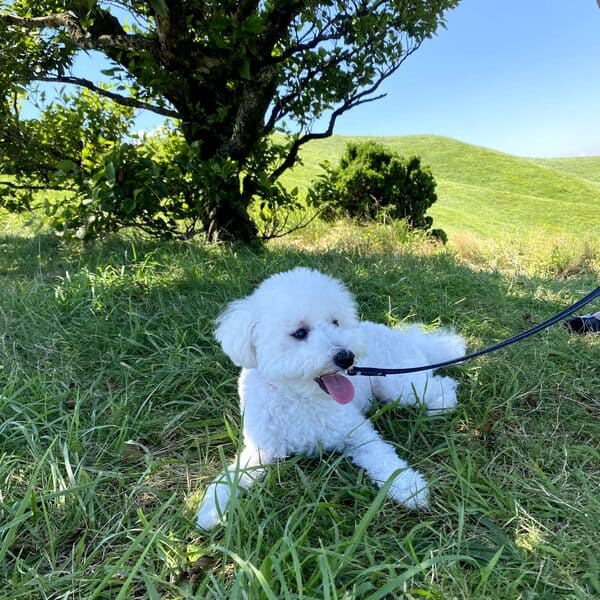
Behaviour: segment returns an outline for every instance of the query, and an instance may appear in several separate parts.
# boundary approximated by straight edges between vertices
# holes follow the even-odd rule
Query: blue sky
[[[377,135],[437,134],[523,156],[600,155],[600,9],[596,0],[462,0],[458,7],[447,14],[447,29],[439,30],[437,36],[425,43],[382,88],[389,96],[378,102],[360,107],[340,119],[335,133]]]
[[[462,0],[458,7],[447,14],[447,29],[440,29],[435,37],[425,43],[380,89],[388,95],[384,99],[358,107],[339,118],[335,133],[347,135],[388,135],[431,134],[442,135],[517,155],[538,157],[600,155],[600,7],[597,0]],[[159,117],[147,113],[138,119],[138,127],[149,131],[158,125]],[[79,63],[81,74],[104,67],[88,58]]]

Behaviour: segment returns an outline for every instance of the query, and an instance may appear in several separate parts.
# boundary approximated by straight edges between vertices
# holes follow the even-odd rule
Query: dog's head
[[[231,303],[217,321],[216,336],[224,351],[237,366],[256,369],[273,385],[305,390],[310,395],[319,394],[319,389],[341,403],[351,402],[353,395],[352,383],[340,374],[351,366],[360,350],[360,340],[355,301],[341,282],[319,272],[305,268],[295,269],[274,275],[267,279],[249,296]]]

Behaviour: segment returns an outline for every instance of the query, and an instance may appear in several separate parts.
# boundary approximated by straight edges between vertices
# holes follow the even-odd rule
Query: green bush
[[[277,181],[273,181],[268,175],[285,156],[286,144],[275,144],[265,138],[256,143],[257,151],[247,162],[242,175],[238,163],[229,157],[203,159],[201,143],[187,143],[180,129],[171,124],[141,139],[131,135],[134,111],[86,91],[77,95],[63,93],[59,101],[44,108],[37,119],[19,121],[0,105],[0,208],[13,212],[42,212],[48,219],[49,225],[62,236],[86,240],[129,227],[136,227],[153,236],[166,239],[186,239],[201,234],[212,240],[222,235],[217,226],[239,231],[246,227],[250,239],[275,237],[286,232],[289,211],[298,210],[297,190],[288,191]],[[245,197],[253,210],[249,215],[245,205],[235,205]]]
[[[437,199],[435,192],[436,183],[433,176],[427,167],[421,166],[420,158],[416,156],[406,159],[391,151],[381,144],[371,141],[360,143],[349,143],[337,167],[332,169],[328,164],[323,165],[326,171],[309,191],[309,202],[322,211],[322,217],[329,221],[346,216],[359,222],[390,219],[404,219],[411,228],[430,230],[433,220],[425,214],[427,210]]]
[[[211,228],[215,212],[235,201],[236,194],[243,185],[261,199],[248,219],[261,238],[276,237],[286,226],[281,215],[297,207],[297,190],[286,191],[280,184],[260,175],[267,168],[262,164],[275,158],[266,152],[262,155],[260,164],[250,164],[254,171],[246,174],[243,180],[239,179],[234,161],[228,159],[216,160],[200,160],[198,144],[187,144],[180,133],[167,127],[137,144],[128,143],[116,144],[87,169],[71,161],[64,161],[54,175],[55,180],[62,180],[74,193],[47,207],[53,228],[67,236],[89,239],[127,227],[136,227],[155,237],[166,239],[187,239],[201,233],[213,240]]]
[[[211,171],[228,163],[212,165],[196,160],[197,147],[187,145],[178,133],[165,129],[160,133],[137,144],[127,143],[115,144],[92,164],[83,166],[72,161],[63,161],[53,177],[72,190],[72,194],[46,207],[53,227],[64,235],[87,239],[127,227],[137,227],[154,236],[166,239],[191,237],[201,230],[208,217],[205,197],[210,188],[210,181],[221,177]]]

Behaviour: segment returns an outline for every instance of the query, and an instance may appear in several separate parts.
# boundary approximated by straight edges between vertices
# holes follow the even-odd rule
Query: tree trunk
[[[209,200],[211,207],[209,212],[208,221],[205,225],[208,239],[212,242],[221,241],[238,241],[244,243],[249,243],[258,239],[258,231],[255,225],[249,217],[247,209],[251,199],[246,197],[240,189],[239,180],[236,174],[227,180],[223,180],[222,189],[213,191],[213,196]]]
[[[221,181],[218,189],[206,189],[205,193],[207,197],[209,219],[204,224],[210,240],[236,240],[247,243],[257,239],[259,232],[247,213],[254,192],[248,185],[240,186],[240,176],[253,152],[257,142],[264,134],[264,116],[275,90],[277,82],[275,70],[269,66],[259,70],[252,79],[242,83],[234,90],[224,92],[222,82],[205,80],[201,84],[196,82],[193,89],[188,89],[185,105],[177,107],[181,113],[187,113],[182,122],[182,129],[187,142],[200,144],[199,160],[210,161],[234,161],[237,170],[230,177]],[[215,114],[220,114],[220,121],[216,121]]]

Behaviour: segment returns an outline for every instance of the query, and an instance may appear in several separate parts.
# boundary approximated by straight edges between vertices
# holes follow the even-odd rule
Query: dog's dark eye
[[[308,331],[304,328],[300,328],[295,331],[295,332],[291,334],[291,336],[297,339],[304,339],[308,336]]]
[[[337,327],[339,326],[339,321],[337,319],[333,319],[332,322],[333,325]]]

